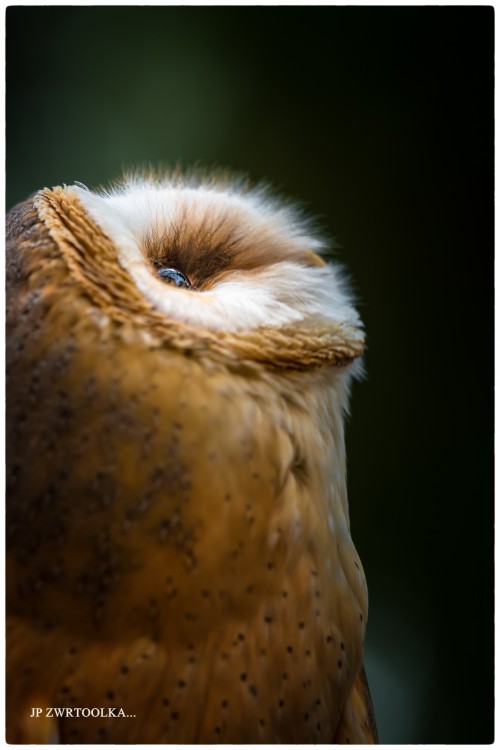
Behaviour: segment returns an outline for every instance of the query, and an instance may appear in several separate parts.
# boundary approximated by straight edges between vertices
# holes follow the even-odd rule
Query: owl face
[[[139,291],[152,306],[168,318],[197,328],[219,331],[240,332],[262,327],[296,325],[305,321],[348,325],[354,329],[360,329],[360,320],[351,302],[339,269],[324,263],[320,256],[329,245],[292,206],[278,202],[264,189],[251,190],[242,183],[219,177],[208,179],[178,175],[163,179],[140,177],[131,178],[108,191],[96,193],[79,186],[65,188],[75,194],[93,219],[115,243],[121,267],[131,276]]]

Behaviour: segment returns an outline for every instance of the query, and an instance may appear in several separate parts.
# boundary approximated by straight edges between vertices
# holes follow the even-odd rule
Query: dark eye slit
[[[166,281],[172,283],[176,286],[180,288],[185,288],[189,289],[191,286],[191,282],[183,273],[178,270],[174,268],[160,267],[157,271],[157,275]]]
[[[189,278],[178,269],[174,267],[166,265],[165,262],[161,262],[156,259],[152,259],[152,262],[155,268],[157,276],[166,282],[171,283],[180,288],[191,288],[191,282]]]

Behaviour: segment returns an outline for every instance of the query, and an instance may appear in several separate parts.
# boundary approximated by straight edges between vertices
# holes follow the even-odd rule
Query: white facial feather
[[[110,191],[92,192],[78,185],[71,186],[93,219],[116,244],[121,266],[128,271],[142,294],[157,309],[169,317],[197,327],[215,330],[241,331],[263,326],[280,326],[318,318],[361,328],[361,323],[338,267],[331,264],[320,266],[305,264],[304,252],[320,253],[328,248],[327,243],[315,234],[294,209],[271,198],[262,190],[249,191],[235,183],[174,178],[160,181],[153,178],[131,178]],[[155,275],[145,251],[145,243],[151,234],[167,243],[177,228],[191,222],[197,227],[220,220],[230,224],[232,233],[249,247],[255,247],[263,238],[274,250],[270,263],[250,270],[234,268],[209,289],[196,291],[167,284]],[[206,249],[210,253],[210,237]]]

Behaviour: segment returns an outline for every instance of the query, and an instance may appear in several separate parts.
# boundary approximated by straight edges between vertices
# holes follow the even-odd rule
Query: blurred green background
[[[367,665],[382,743],[485,743],[493,741],[493,13],[492,7],[10,7],[7,12],[7,207],[39,188],[78,180],[92,187],[119,175],[123,167],[145,162],[220,165],[243,171],[256,181],[265,178],[316,213],[340,246],[336,254],[352,273],[367,331],[366,380],[354,387],[352,412],[348,427],[349,487],[353,535],[367,573],[371,604],[367,643]]]

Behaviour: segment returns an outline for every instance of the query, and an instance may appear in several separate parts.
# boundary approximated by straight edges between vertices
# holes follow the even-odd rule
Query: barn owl
[[[7,222],[7,681],[8,741],[15,743],[351,743],[376,741],[376,729],[362,662],[368,597],[363,569],[350,535],[343,422],[352,378],[359,372],[365,334],[340,270],[322,259],[329,245],[295,207],[230,176],[172,173],[166,176],[132,176],[106,190],[92,191],[79,184],[42,190],[10,211]]]

